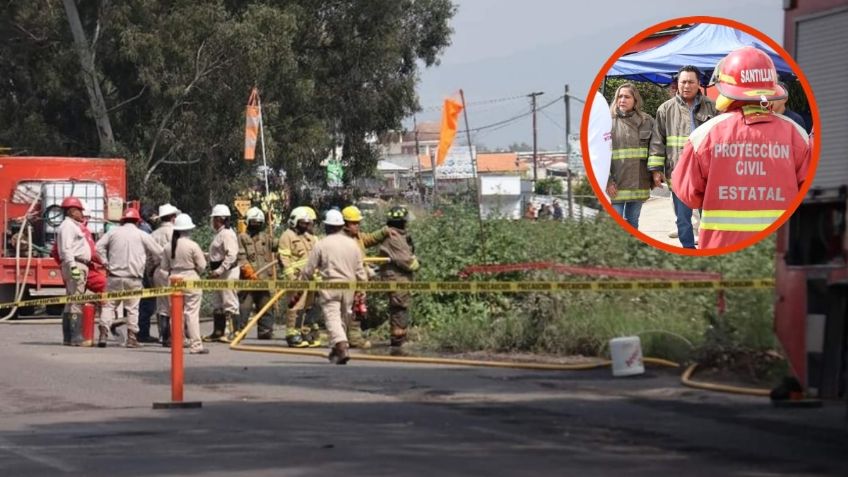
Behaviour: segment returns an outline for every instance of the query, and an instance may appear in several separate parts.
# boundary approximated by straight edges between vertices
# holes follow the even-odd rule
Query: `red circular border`
[[[758,30],[754,28],[736,21],[723,18],[707,16],[689,16],[676,18],[656,24],[640,32],[619,47],[604,64],[592,84],[588,93],[581,121],[580,140],[585,170],[595,193],[607,213],[627,231],[644,242],[666,251],[682,255],[697,256],[715,256],[739,251],[762,240],[782,226],[802,202],[812,184],[819,161],[820,141],[820,119],[818,107],[808,80],[799,66],[782,46]],[[711,249],[691,249],[670,245],[650,237],[634,228],[614,211],[599,186],[593,171],[589,154],[588,141],[588,125],[592,102],[606,74],[620,57],[639,42],[652,34],[669,27],[690,23],[705,23],[718,24],[741,30],[766,43],[788,63],[800,81],[808,100],[813,120],[813,141],[807,178],[795,198],[785,212],[769,228],[733,245]]]

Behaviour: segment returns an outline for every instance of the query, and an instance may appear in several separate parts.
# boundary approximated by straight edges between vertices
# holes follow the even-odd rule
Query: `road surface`
[[[651,369],[643,377],[614,379],[607,369],[577,372],[549,372],[357,362],[333,367],[322,359],[230,351],[223,345],[212,345],[209,356],[186,356],[185,400],[202,400],[202,410],[152,410],[153,402],[169,400],[169,353],[161,347],[88,349],[59,346],[59,325],[4,325],[0,327],[0,476],[142,476],[165,475],[216,476],[420,476],[511,475],[648,476],[741,476],[848,475],[848,438],[844,404],[831,403],[820,409],[780,410],[761,398],[716,394],[680,387],[676,371]]]

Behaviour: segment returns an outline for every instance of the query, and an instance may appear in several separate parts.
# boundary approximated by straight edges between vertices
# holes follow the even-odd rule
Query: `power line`
[[[529,116],[533,114],[533,108],[525,112],[507,119],[475,128],[471,128],[469,131],[473,133],[508,124]],[[550,102],[536,108],[537,111],[543,110],[562,100],[564,96],[561,95]],[[465,132],[465,130],[459,130],[458,132]]]
[[[490,104],[513,101],[525,98],[527,95],[520,95],[516,96],[506,97],[468,102],[465,107]],[[442,109],[443,105],[432,105],[434,106],[423,107],[420,112],[439,111]]]

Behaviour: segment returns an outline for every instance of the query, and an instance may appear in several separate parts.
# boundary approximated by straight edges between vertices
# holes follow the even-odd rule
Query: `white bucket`
[[[621,337],[610,340],[609,347],[611,356],[613,376],[619,377],[643,374],[644,370],[643,358],[640,339],[637,335],[636,336]]]

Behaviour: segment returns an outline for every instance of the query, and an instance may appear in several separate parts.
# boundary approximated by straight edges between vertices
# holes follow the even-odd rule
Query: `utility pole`
[[[419,135],[418,133],[416,116],[413,114],[413,130],[414,134],[415,154],[415,167],[414,172],[417,168],[417,174],[415,188],[416,194],[420,193],[419,192],[419,188],[422,182],[422,175],[420,159],[420,152]],[[401,142],[403,142],[403,135],[401,135]]]
[[[565,122],[565,141],[567,173],[567,185],[566,183],[568,206],[568,217],[573,219],[573,207],[572,184],[572,176],[570,166],[570,155],[571,151],[570,142],[570,102],[569,85],[565,83],[564,90]]]
[[[537,115],[536,116],[537,108],[537,102],[536,97],[544,94],[544,92],[533,92],[527,96],[531,98],[532,110],[533,143],[533,173],[534,189],[538,178],[537,167]]]

